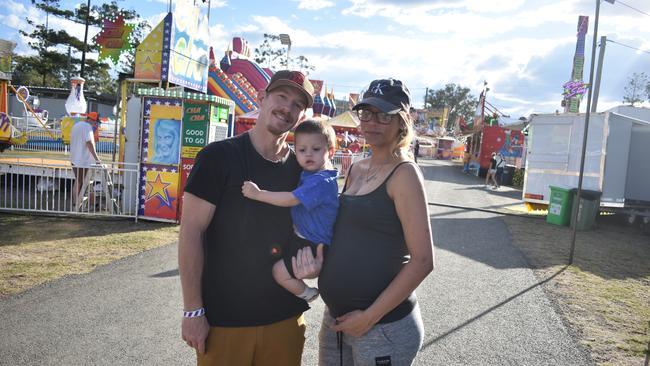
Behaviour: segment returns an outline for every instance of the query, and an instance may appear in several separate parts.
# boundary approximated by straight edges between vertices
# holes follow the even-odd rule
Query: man
[[[265,90],[261,90],[258,95],[260,113],[255,127],[243,135],[210,144],[199,153],[185,189],[179,244],[179,269],[183,295],[184,309],[182,323],[182,336],[188,345],[197,350],[197,365],[288,365],[300,365],[304,339],[305,325],[302,313],[309,308],[305,301],[292,295],[273,280],[271,266],[281,257],[283,244],[293,230],[288,208],[278,207],[247,199],[241,193],[242,182],[249,180],[255,181],[261,189],[273,191],[292,191],[299,181],[300,169],[295,156],[285,141],[289,130],[305,118],[305,110],[313,104],[313,87],[301,72],[284,70],[276,73]],[[295,273],[297,279],[313,276],[316,270],[311,263],[305,263],[307,255],[298,254],[296,261],[302,269]],[[316,259],[322,262],[322,247]]]
[[[88,174],[88,169],[94,164],[102,164],[96,152],[94,134],[94,129],[98,128],[99,116],[97,112],[89,112],[86,117],[86,121],[80,121],[75,123],[71,130],[70,141],[70,151],[71,163],[75,178],[75,182],[73,194],[73,198],[76,210],[80,210],[83,197],[81,190]]]
[[[463,159],[463,172],[467,174],[469,173],[469,169],[471,158],[471,153],[470,155],[469,149],[465,149]]]
[[[496,180],[497,184],[496,188],[499,188],[502,183],[502,177],[504,169],[506,165],[506,161],[502,154],[499,151],[496,156]]]

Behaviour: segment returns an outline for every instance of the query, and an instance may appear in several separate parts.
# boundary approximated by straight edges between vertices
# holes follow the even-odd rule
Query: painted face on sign
[[[179,150],[179,129],[180,125],[179,121],[170,119],[157,120],[155,127],[155,139],[154,154],[152,160],[153,163],[168,164],[177,164],[179,158],[178,154]]]

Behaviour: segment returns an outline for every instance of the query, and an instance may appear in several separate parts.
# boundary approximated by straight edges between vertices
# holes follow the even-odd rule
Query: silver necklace
[[[289,150],[286,146],[282,148],[279,153],[275,153],[271,159],[268,158],[262,154],[260,154],[264,159],[270,162],[275,163],[281,162],[287,155]],[[283,155],[282,151],[286,148],[287,148],[287,153],[286,151]]]
[[[377,166],[375,166],[375,171],[371,173],[372,167],[372,165],[370,161],[366,170],[365,178],[365,182],[367,183],[375,179],[378,175],[383,169],[384,164],[380,164]]]

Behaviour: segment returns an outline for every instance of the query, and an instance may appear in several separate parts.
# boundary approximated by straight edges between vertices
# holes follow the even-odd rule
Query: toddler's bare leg
[[[311,301],[317,297],[318,293],[317,289],[308,287],[303,281],[292,277],[288,271],[283,260],[279,260],[274,265],[272,270],[273,276],[277,283],[290,292],[295,295],[302,298],[307,301]]]

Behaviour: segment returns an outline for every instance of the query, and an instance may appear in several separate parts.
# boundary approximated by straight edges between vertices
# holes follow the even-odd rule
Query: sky
[[[561,110],[562,85],[570,79],[576,44],[577,23],[580,15],[589,16],[589,30],[586,38],[584,80],[589,80],[596,0],[400,0],[343,0],[211,0],[210,41],[219,60],[233,37],[243,37],[254,48],[262,42],[264,33],[290,35],[292,41],[291,56],[304,55],[315,68],[308,77],[325,81],[328,89],[333,89],[337,99],[347,99],[348,93],[359,93],[374,79],[391,77],[402,80],[410,89],[414,107],[422,107],[426,89],[438,89],[451,82],[470,89],[477,97],[487,81],[487,101],[513,119],[535,113],[551,113]],[[598,112],[621,104],[628,78],[634,73],[650,73],[650,0],[601,2],[598,33],[598,41],[604,34],[610,42],[606,43]],[[19,29],[31,32],[26,17],[42,22],[46,15],[34,7],[29,0],[4,0],[5,6],[0,7],[0,38],[17,42],[16,54],[30,53],[26,37],[19,35]],[[168,0],[118,0],[118,6],[135,10],[154,27],[166,13]],[[63,28],[83,40],[83,26],[50,17],[51,28]],[[81,1],[61,0],[62,7],[68,9],[78,6]],[[100,29],[90,28],[89,39]],[[92,6],[105,1],[92,0]],[[585,94],[581,110],[588,101]]]

